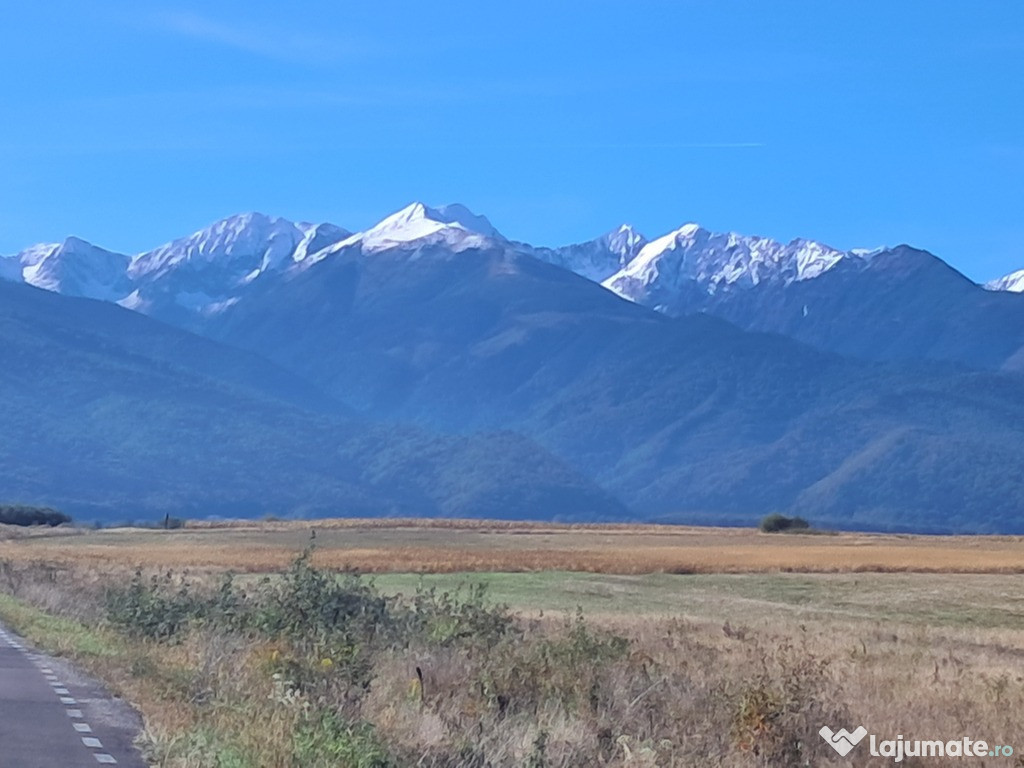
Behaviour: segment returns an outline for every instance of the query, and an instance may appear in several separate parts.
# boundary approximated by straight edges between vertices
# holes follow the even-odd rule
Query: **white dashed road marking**
[[[72,722],[73,730],[79,734],[93,734],[92,727],[84,721],[82,709],[72,707],[78,704],[77,700],[70,695],[70,690],[59,680],[51,668],[43,665],[42,657],[29,652],[5,631],[0,630],[0,639],[10,647],[24,654],[38,669],[58,697],[61,704],[66,707],[65,711],[69,718],[78,722]],[[116,758],[106,752],[92,751],[92,755],[98,764],[113,765],[117,764]],[[90,750],[103,750],[103,743],[94,736],[81,736],[82,744]]]

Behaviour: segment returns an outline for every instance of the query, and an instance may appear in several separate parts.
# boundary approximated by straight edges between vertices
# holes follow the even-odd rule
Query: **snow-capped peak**
[[[93,250],[103,250],[80,238],[73,236],[69,236],[59,243],[40,243],[23,250],[16,257],[24,267],[36,266],[46,260],[63,257],[78,256],[86,256]]]
[[[252,212],[230,216],[190,235],[134,257],[128,271],[135,290],[120,302],[124,306],[155,314],[184,311],[189,315],[207,315],[217,313],[237,302],[250,285],[265,275],[277,273],[350,235],[347,231],[330,224],[295,223],[285,219]]]
[[[486,217],[477,215],[461,204],[452,204],[434,208],[419,202],[415,202],[385,218],[363,234],[367,237],[388,235],[405,240],[411,240],[434,232],[443,227],[450,226],[469,232],[497,239],[503,239]]]
[[[10,279],[19,279],[34,286],[66,295],[115,300],[125,293],[127,282],[125,273],[129,260],[128,256],[100,248],[80,238],[72,236],[59,243],[40,244],[31,247],[5,260],[4,276]]]
[[[158,248],[134,257],[130,270],[132,277],[154,276],[173,270],[186,268],[191,271],[220,270],[231,264],[246,268],[246,273],[256,270],[264,271],[277,268],[288,261],[307,233],[296,224],[287,220],[254,212],[230,216],[186,237],[177,239]]]
[[[465,206],[457,203],[445,205],[435,208],[417,202],[386,218],[374,228],[390,227],[395,228],[404,228],[425,220],[440,224],[458,227],[470,232],[497,239],[504,239],[485,216],[475,214]]]
[[[352,233],[338,226],[328,223],[315,224],[301,223],[297,226],[304,232],[304,236],[295,249],[292,255],[293,262],[301,262],[311,255],[347,238],[351,237]]]
[[[523,244],[517,244],[519,250],[547,262],[569,270],[596,282],[600,282],[630,263],[647,241],[645,237],[628,224],[623,224],[618,227],[593,240],[554,248],[536,248]]]
[[[612,252],[620,256],[620,266],[624,266],[630,262],[647,242],[646,238],[629,224],[622,224],[616,229],[605,234],[601,239]]]
[[[988,290],[993,291],[1001,291],[1017,293],[1024,293],[1024,269],[1011,273],[995,280],[986,283],[983,287]]]
[[[369,229],[352,236],[320,253],[318,258],[323,258],[336,250],[358,244],[364,252],[375,252],[418,241],[433,242],[442,242],[452,247],[461,248],[483,245],[488,241],[505,242],[505,238],[497,231],[485,216],[477,215],[461,204],[453,204],[437,207],[431,207],[419,202],[415,202],[385,218]]]
[[[768,238],[743,236],[736,233],[713,233],[694,223],[689,223],[645,245],[628,265],[604,281],[605,286],[625,297],[640,301],[652,292],[673,294],[684,288],[698,290],[713,294],[719,291],[749,288],[766,281],[787,284],[816,277],[831,269],[849,254],[811,240],[798,239],[786,244]]]

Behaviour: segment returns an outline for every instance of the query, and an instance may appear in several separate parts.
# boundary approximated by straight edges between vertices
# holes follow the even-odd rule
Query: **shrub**
[[[190,584],[183,580],[176,581],[170,571],[162,578],[154,575],[148,581],[143,578],[141,571],[137,571],[131,582],[126,588],[116,587],[109,588],[105,594],[107,618],[112,623],[131,635],[160,640],[170,640],[176,638],[192,621],[205,615],[208,611],[208,603],[193,593]]]
[[[761,521],[759,527],[762,532],[771,533],[801,530],[806,530],[810,528],[809,524],[803,517],[789,517],[779,514],[771,514],[764,517]]]
[[[313,567],[310,562],[312,551],[310,547],[296,559],[275,589],[268,581],[257,598],[257,629],[270,636],[282,636],[307,647],[318,647],[329,641],[365,642],[392,632],[394,625],[394,599],[382,596],[372,584],[353,572],[339,574]]]
[[[487,600],[486,584],[477,584],[469,587],[466,593],[460,590],[439,592],[433,587],[427,589],[421,585],[413,596],[404,629],[407,640],[418,639],[430,645],[447,646],[470,643],[491,647],[513,629],[514,619],[507,606],[500,604],[492,605]]]

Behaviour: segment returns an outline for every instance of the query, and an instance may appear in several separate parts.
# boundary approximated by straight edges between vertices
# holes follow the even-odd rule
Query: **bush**
[[[35,526],[40,525],[55,526],[71,522],[71,517],[52,508],[17,505],[0,505],[0,524],[23,526]]]
[[[208,613],[208,606],[206,602],[192,592],[189,582],[174,579],[173,574],[169,572],[162,578],[155,575],[147,581],[139,570],[127,587],[113,587],[106,591],[106,608],[108,620],[132,636],[161,640],[173,640],[193,621]]]
[[[802,530],[806,530],[810,528],[809,524],[803,517],[789,517],[779,514],[772,514],[763,518],[760,523],[759,527],[762,532],[771,533]]]
[[[308,548],[295,561],[277,586],[268,584],[256,595],[257,629],[268,636],[281,636],[307,648],[313,648],[340,640],[346,643],[364,642],[389,633],[394,625],[394,600],[380,595],[373,584],[360,578],[358,574],[346,572],[341,575],[311,566],[312,549]]]
[[[513,629],[514,620],[508,606],[501,604],[493,605],[488,601],[486,586],[482,584],[470,585],[465,593],[461,590],[439,592],[433,587],[428,589],[420,585],[411,601],[403,630],[407,642],[418,639],[432,645],[443,647],[459,644],[475,644],[490,648]]]

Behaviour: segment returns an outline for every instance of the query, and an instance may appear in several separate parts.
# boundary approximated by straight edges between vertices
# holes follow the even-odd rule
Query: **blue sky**
[[[907,242],[931,250],[979,281],[1024,266],[1024,2],[734,1],[532,2],[263,2],[148,3],[137,0],[41,0],[35,3],[4,3],[0,26],[0,254],[73,233],[115,250],[136,252],[246,209],[360,229],[413,200],[466,203],[511,237],[549,246],[587,239],[627,220],[652,237],[692,220],[713,228],[787,239],[804,235],[842,248]]]

